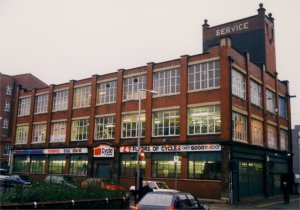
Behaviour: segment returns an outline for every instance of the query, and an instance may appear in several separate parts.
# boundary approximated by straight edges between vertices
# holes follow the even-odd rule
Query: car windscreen
[[[173,195],[167,194],[161,194],[149,193],[145,195],[139,203],[141,205],[148,205],[161,206],[166,207],[171,206],[173,197]]]

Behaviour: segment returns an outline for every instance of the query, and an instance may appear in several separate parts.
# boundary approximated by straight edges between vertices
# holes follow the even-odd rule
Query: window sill
[[[202,92],[214,90],[220,89],[220,86],[211,88],[202,89],[188,90],[188,93]]]

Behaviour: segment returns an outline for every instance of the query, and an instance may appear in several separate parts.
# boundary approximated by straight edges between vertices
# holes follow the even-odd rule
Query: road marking
[[[283,203],[283,201],[274,201],[276,202],[267,203],[256,206],[255,207],[255,208],[259,208],[264,207],[269,205],[273,205],[281,203]],[[299,200],[300,198],[294,198],[296,199],[291,199],[290,202],[293,201]]]

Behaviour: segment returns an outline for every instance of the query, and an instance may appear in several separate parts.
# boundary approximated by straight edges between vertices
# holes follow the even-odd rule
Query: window
[[[220,62],[218,61],[210,61],[212,62],[208,62],[192,65],[190,65],[188,70],[189,78],[189,91],[199,90],[203,90],[208,89],[220,87]]]
[[[251,119],[251,123],[252,139],[252,143],[256,145],[261,145],[262,147],[263,143],[263,123],[260,121],[255,119]]]
[[[46,137],[46,124],[34,124],[33,126],[32,143],[45,143]]]
[[[281,150],[288,150],[288,132],[286,130],[280,129],[280,146]]]
[[[73,120],[72,122],[71,141],[77,141],[88,140],[89,136],[89,119],[81,119],[77,120]]]
[[[170,69],[172,70],[168,70],[156,72],[154,74],[154,92],[155,90],[158,94],[159,95],[166,95],[178,93],[180,92],[180,70],[178,69]]]
[[[188,178],[191,179],[195,179],[214,180],[220,180],[221,178],[221,153],[217,152],[198,152],[196,153],[189,153],[188,156]]]
[[[70,174],[73,175],[82,176],[86,176],[87,174],[87,167],[88,163],[87,159],[87,155],[71,155],[70,158]]]
[[[137,156],[137,154],[135,153],[132,153],[128,154],[121,154],[120,158],[121,176],[128,177],[134,177],[136,172]],[[140,161],[141,176],[144,177],[145,173],[145,171],[146,161]]]
[[[74,95],[73,108],[77,108],[90,106],[91,102],[91,86],[83,86],[85,87],[80,87],[74,88]]]
[[[10,153],[10,145],[6,144],[4,144],[3,147],[3,151],[2,152],[3,156],[8,156]]]
[[[69,94],[69,90],[60,90],[62,91],[57,91],[53,93],[53,111],[58,111],[67,110],[68,108],[68,102]]]
[[[275,148],[276,150],[277,146],[277,130],[275,126],[271,125],[267,125],[267,134],[268,144],[269,148]]]
[[[233,139],[236,140],[243,141],[247,141],[247,117],[241,114],[237,113],[233,113],[232,116],[232,121],[233,135]]]
[[[105,117],[99,117],[95,119],[95,139],[114,139],[115,135],[115,117],[113,116],[109,116]]]
[[[31,158],[30,169],[30,173],[33,174],[41,174],[45,173],[45,156],[43,155],[32,155]]]
[[[99,83],[97,86],[97,104],[102,104],[115,103],[116,101],[116,96],[117,82],[115,81],[111,81],[107,82]]]
[[[172,110],[170,111],[162,111],[153,113],[152,125],[153,129],[153,136],[174,136],[179,135],[180,129],[180,121],[179,110]]]
[[[123,115],[122,118],[122,138],[134,138],[138,136],[138,123],[139,119],[138,118],[138,114],[131,114],[127,115]],[[139,136],[145,136],[145,113],[142,113],[141,116],[141,135]]]
[[[65,173],[66,157],[65,155],[49,155],[49,164],[48,173],[51,174],[63,174]]]
[[[232,94],[239,97],[243,99],[246,99],[246,80],[245,76],[241,73],[234,69],[232,69]]]
[[[286,101],[284,97],[279,97],[279,116],[283,118],[287,118],[287,108]]]
[[[28,115],[30,114],[30,110],[31,98],[29,97],[25,97],[27,98],[21,98],[19,102],[18,116],[23,116]]]
[[[28,138],[28,132],[29,126],[27,125],[23,125],[21,126],[17,126],[16,131],[16,144],[27,144]]]
[[[175,157],[176,153],[153,153],[152,156],[152,177],[155,178],[180,178],[181,176],[181,161],[180,158],[178,163],[174,163],[174,155]]]
[[[66,121],[61,121],[59,122],[52,122],[51,124],[51,128],[50,143],[63,142],[65,142],[66,138],[66,128],[67,124]]]
[[[4,118],[3,121],[2,128],[7,129],[8,129],[9,125],[9,120],[6,118]]]
[[[141,94],[140,98],[145,98],[146,96],[146,92],[144,91],[140,91],[140,93],[139,92],[140,89],[146,89],[146,75],[141,75],[139,76],[127,78],[124,79],[123,99],[126,100],[133,100],[138,99],[138,94],[140,94]]]
[[[12,95],[12,87],[9,85],[7,85],[6,88],[6,95]]]
[[[26,159],[26,155],[14,155],[13,162],[14,163],[13,166],[13,173],[25,173],[26,171],[26,167],[27,163]]]
[[[42,94],[44,95],[39,95],[35,97],[35,108],[34,112],[35,114],[42,113],[46,113],[48,110],[48,94]]]
[[[276,106],[276,100],[275,93],[267,89],[266,92],[266,101],[267,111],[268,111],[275,114]]]
[[[255,104],[256,105],[261,107],[262,105],[262,98],[261,85],[256,82],[252,80],[250,81],[251,93],[251,103]]]
[[[205,106],[201,107],[189,108],[188,115],[188,120],[189,124],[188,133],[189,135],[202,134],[211,134],[220,133],[221,129],[220,128],[221,124],[220,107],[219,105],[213,105],[211,106]]]
[[[9,112],[10,110],[10,102],[9,101],[5,101],[5,104],[4,111]]]

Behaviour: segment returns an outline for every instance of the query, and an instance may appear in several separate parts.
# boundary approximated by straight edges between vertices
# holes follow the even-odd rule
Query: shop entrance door
[[[109,164],[97,164],[96,171],[96,177],[102,178],[106,178],[110,179],[111,177],[111,165]]]

